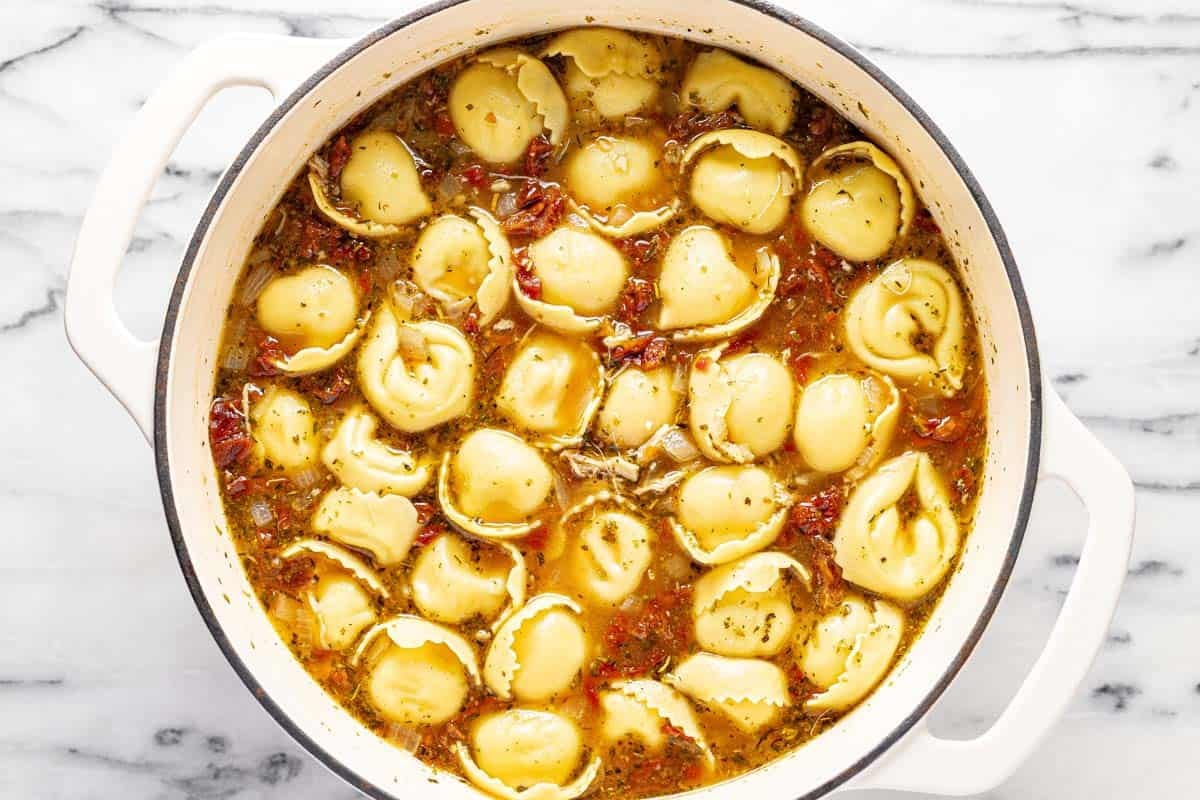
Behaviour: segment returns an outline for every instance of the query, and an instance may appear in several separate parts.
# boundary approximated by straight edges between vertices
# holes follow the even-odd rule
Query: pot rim
[[[383,25],[363,36],[314,72],[271,112],[239,152],[222,177],[197,224],[184,255],[167,307],[155,368],[154,431],[155,466],[170,536],[187,586],[206,627],[237,676],[281,728],[307,752],[338,777],[375,800],[400,800],[399,796],[367,780],[324,749],[261,686],[221,626],[201,586],[182,531],[171,480],[166,423],[166,403],[170,358],[184,291],[203,242],[217,212],[247,162],[279,121],[325,78],[370,47],[411,24],[471,0],[437,0]],[[982,188],[949,139],[910,95],[856,48],[807,19],[764,0],[726,0],[781,21],[838,53],[874,79],[924,128],[953,167],[979,209],[1004,266],[1017,309],[1029,369],[1030,424],[1024,480],[1014,528],[1001,568],[979,617],[949,665],[911,712],[867,753],[797,800],[815,800],[839,787],[873,763],[914,727],[930,710],[962,668],[988,626],[1011,575],[1026,532],[1039,471],[1043,415],[1042,378],[1034,326],[1028,301],[1007,237]]]

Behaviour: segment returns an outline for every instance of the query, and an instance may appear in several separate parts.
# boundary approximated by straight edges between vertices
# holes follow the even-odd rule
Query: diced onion
[[[269,260],[253,266],[244,281],[238,297],[238,302],[246,306],[252,305],[270,281],[275,277],[276,271],[274,266]]]
[[[390,723],[385,730],[385,737],[396,746],[414,753],[420,747],[422,740],[421,733],[414,727],[397,723]]]
[[[249,512],[252,519],[256,526],[260,527],[264,527],[270,524],[274,519],[274,513],[269,504],[261,500],[256,500],[249,506]]]
[[[512,215],[518,210],[518,200],[516,192],[509,191],[499,196],[495,210],[495,214],[499,219],[503,219]]]
[[[457,177],[452,173],[448,172],[439,183],[436,189],[437,198],[444,202],[452,199],[463,192],[463,185]]]
[[[249,348],[240,344],[236,344],[226,348],[221,364],[222,369],[233,372],[241,372],[247,366],[249,359]]]
[[[324,473],[323,469],[316,465],[312,465],[291,475],[291,481],[297,488],[306,489],[313,487],[322,481],[324,477]]]
[[[553,470],[554,487],[556,498],[559,508],[564,510],[571,507],[571,494],[570,489],[566,481],[557,470]]]
[[[678,463],[683,463],[696,459],[700,454],[690,434],[679,428],[671,428],[664,433],[659,444],[665,453]]]
[[[428,353],[427,341],[420,331],[410,326],[400,326],[397,335],[397,351],[405,360],[418,362],[426,360]]]
[[[391,293],[391,299],[397,311],[404,319],[411,319],[417,306],[418,301],[422,294],[416,285],[408,281],[398,280],[393,285]]]

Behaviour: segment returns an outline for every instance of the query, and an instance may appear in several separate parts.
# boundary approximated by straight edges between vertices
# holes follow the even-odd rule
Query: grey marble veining
[[[1127,464],[1138,486],[1138,536],[1127,585],[1106,645],[1064,720],[1030,761],[991,800],[1193,797],[1200,778],[1200,555],[1195,520],[1200,508],[1200,247],[1200,5],[1165,1],[914,0],[910,2],[811,0],[793,6],[867,52],[926,108],[963,154],[989,195],[1012,241],[1036,317],[1043,362],[1068,404]],[[11,1],[0,4],[0,186],[0,261],[7,281],[0,295],[0,353],[5,411],[0,417],[0,520],[6,552],[0,574],[0,798],[55,798],[351,798],[356,795],[307,756],[275,726],[225,664],[190,602],[167,538],[149,452],[126,416],[66,349],[61,308],[73,236],[113,144],[166,69],[197,43],[221,32],[252,31],[323,37],[359,35],[414,4],[351,0],[322,6],[297,0]],[[977,653],[934,712],[933,729],[947,736],[971,736],[985,729],[1018,684],[1048,633],[1077,564],[1084,518],[1069,490],[1048,483],[1040,492],[1016,574]],[[239,88],[218,95],[180,145],[141,219],[118,286],[118,306],[134,331],[154,336],[183,247],[217,178],[271,102],[264,92]]]

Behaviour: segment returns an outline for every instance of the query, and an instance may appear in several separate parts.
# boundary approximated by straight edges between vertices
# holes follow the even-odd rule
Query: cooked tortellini
[[[899,380],[932,387],[950,396],[962,388],[966,362],[962,300],[954,278],[945,268],[924,259],[906,258],[895,262],[876,277],[859,288],[849,301],[845,313],[845,334],[850,350],[867,365]],[[924,342],[930,342],[926,353]]]
[[[447,721],[461,709],[466,700],[471,685],[479,685],[480,677],[476,656],[469,642],[456,632],[415,616],[402,615],[375,626],[365,634],[352,660],[352,664],[361,665],[369,671],[365,687],[367,698],[382,716],[394,722],[407,725],[435,725]]]
[[[357,135],[349,143],[350,155],[338,177],[341,201],[337,202],[330,198],[323,169],[310,169],[309,183],[317,208],[333,222],[355,234],[375,238],[393,236],[402,232],[404,226],[432,213],[431,201],[424,191],[414,158],[405,143],[393,133],[385,130],[370,130]]]
[[[665,677],[666,681],[684,694],[727,717],[740,729],[747,733],[752,733],[771,723],[789,703],[786,675],[780,668],[769,661],[747,658],[733,658],[701,652],[687,658]]]
[[[378,420],[365,409],[357,408],[348,411],[339,423],[332,437],[321,451],[323,464],[345,485],[366,492],[412,496],[423,490],[431,475],[431,466],[417,460],[410,452],[392,447],[376,437]]]
[[[788,500],[769,471],[759,466],[710,466],[693,473],[683,480],[678,490],[676,516],[668,521],[677,541],[694,560],[703,564],[721,564],[767,547],[775,540],[781,530],[786,514]]]
[[[446,517],[459,528],[478,536],[503,539],[527,534],[540,524],[533,516],[544,504],[553,486],[553,474],[539,452],[519,437],[509,432],[490,428],[474,430],[464,438],[455,453],[445,453],[439,475],[439,500]]]
[[[601,605],[615,605],[633,593],[641,582],[653,556],[654,536],[650,529],[631,504],[610,492],[600,491],[564,513],[560,525],[570,543],[567,559],[569,573],[582,599]]]
[[[460,139],[485,161],[507,165],[521,158],[532,140],[545,131],[551,144],[559,145],[569,122],[568,102],[553,74],[541,61],[515,48],[503,47],[485,52],[476,57],[476,61],[457,76],[450,89],[448,101],[451,119]]]
[[[700,352],[693,361],[688,384],[690,429],[700,451],[714,461],[743,463],[753,461],[776,450],[784,444],[790,427],[794,397],[793,381],[789,369],[776,357],[766,353],[749,352],[723,357],[725,344]]]
[[[318,441],[315,431],[315,422],[309,402],[300,394],[278,386],[270,386],[259,399],[250,405],[249,414],[250,429],[256,457],[271,467],[288,471],[299,471],[316,463],[318,455]]]
[[[677,389],[673,371],[665,366],[647,370],[633,368],[623,370],[611,380],[597,419],[597,426],[600,434],[621,449],[640,447],[661,427],[672,424],[677,414],[682,400],[682,392]]]
[[[329,265],[309,266],[296,273],[277,277],[267,284],[257,299],[255,316],[263,330],[287,344],[294,346],[295,352],[272,362],[281,372],[296,375],[312,373],[331,366],[350,352],[360,336],[364,320],[358,320],[358,296],[352,283],[345,275]]]
[[[904,618],[899,609],[881,600],[872,601],[856,596],[847,596],[836,609],[817,621],[813,627],[798,638],[795,649],[799,665],[808,679],[823,690],[805,702],[805,709],[814,711],[841,710],[854,705],[876,686],[887,672],[899,646],[904,627]]]
[[[759,552],[712,570],[696,582],[693,601],[696,640],[705,650],[728,656],[751,657],[775,655],[786,646],[795,620],[795,615],[786,576],[792,570],[807,588],[811,580],[808,569],[788,555],[775,552]]]
[[[567,91],[573,101],[593,107],[600,116],[609,119],[621,119],[648,107],[658,97],[659,85],[656,76],[661,66],[661,58],[654,47],[628,32],[607,28],[579,28],[557,35],[544,47],[543,57],[563,56],[566,60],[565,75]]]
[[[478,542],[470,542],[454,534],[445,534],[423,547],[414,562],[410,576],[413,603],[424,616],[441,623],[458,624],[475,617],[494,618],[507,602],[509,614],[524,604],[528,576],[524,558],[514,546],[502,542],[496,549],[504,554],[498,558],[489,556],[489,546]]]
[[[850,470],[848,477],[855,479],[877,464],[887,449],[899,419],[901,404],[900,394],[890,379],[870,373],[858,374],[836,372],[820,376],[801,388],[796,406],[793,440],[797,451],[808,466],[817,471],[835,473]]]
[[[805,227],[812,236],[839,256],[851,261],[868,261],[884,257],[896,240],[907,232],[915,214],[915,203],[910,183],[898,165],[875,145],[862,141],[846,143],[826,150],[812,163],[808,175],[810,186],[801,206],[801,214]]]
[[[769,131],[778,137],[791,127],[798,95],[790,81],[774,71],[749,64],[723,50],[709,50],[696,56],[685,75],[680,92],[683,101],[710,113],[727,109],[735,105],[741,115],[752,127]]]
[[[315,582],[302,591],[316,622],[316,643],[322,648],[339,651],[349,647],[363,630],[377,621],[376,598],[387,598],[389,593],[376,573],[367,564],[347,550],[327,542],[311,539],[303,539],[292,544],[280,554],[286,559],[304,556],[313,558],[316,563]]]
[[[371,406],[395,428],[408,433],[421,432],[459,417],[467,411],[473,399],[475,376],[475,359],[473,349],[464,335],[456,327],[433,320],[413,321],[388,301],[378,309],[358,357],[358,371],[360,387]]]
[[[686,699],[669,686],[658,681],[643,679],[616,682],[599,696],[599,702],[604,715],[602,734],[606,739],[613,741],[629,738],[636,740],[651,752],[661,752],[667,740],[666,727],[680,731],[701,749],[708,767],[713,767],[714,758],[693,711]]]
[[[758,320],[774,298],[780,274],[780,260],[768,247],[761,247],[756,251],[753,265],[739,265],[726,238],[716,230],[705,226],[690,226],[675,236],[663,257],[658,284],[660,303],[657,328],[672,331],[676,341],[708,341],[732,335]]]
[[[589,231],[563,226],[530,245],[526,251],[530,269],[541,285],[540,297],[534,298],[525,293],[514,280],[514,292],[522,308],[529,316],[547,326],[569,334],[585,334],[597,330],[603,321],[603,315],[613,309],[627,280],[628,270],[622,254],[605,239]]]
[[[903,601],[915,600],[934,589],[946,573],[958,548],[960,538],[957,521],[943,482],[929,456],[923,452],[909,451],[882,464],[858,485],[850,496],[835,533],[833,542],[837,561],[846,579],[873,592]],[[910,491],[914,492],[919,507],[911,517],[902,510],[901,500]]]
[[[569,689],[579,676],[588,652],[588,641],[580,618],[581,608],[568,597],[548,593],[535,596],[498,628],[484,660],[483,677],[489,689],[502,699],[514,698],[523,702],[541,702],[549,700]]]
[[[603,398],[604,369],[596,353],[587,343],[535,328],[523,341],[506,372],[496,397],[496,404],[500,411],[519,427],[539,436],[544,444],[559,448],[580,442]]]
[[[481,718],[472,729],[470,746],[458,742],[456,749],[463,772],[480,789],[504,800],[572,800],[586,792],[599,773],[601,762],[596,756],[580,769],[584,751],[582,735],[577,726],[564,716],[548,711],[518,708],[499,712]]]
[[[648,137],[635,138],[626,136],[600,135],[575,150],[566,162],[565,185],[570,195],[571,207],[595,229],[612,238],[624,238],[647,232],[661,226],[673,217],[679,206],[678,198],[665,200],[669,188],[659,168],[663,156],[661,145]]]
[[[327,492],[320,501],[311,522],[313,529],[343,544],[370,552],[378,563],[386,566],[402,561],[411,547],[420,527],[416,509],[407,498],[399,495],[382,495],[347,487],[341,487]]]
[[[791,146],[774,136],[752,130],[730,129],[710,132],[697,137],[684,151],[682,163],[684,169],[691,167],[690,194],[695,205],[714,221],[732,226],[752,234],[767,234],[779,228],[789,216],[793,199],[803,180],[804,168],[800,157]]]
[[[471,208],[472,221],[451,213],[435,219],[421,233],[412,255],[413,280],[420,289],[449,309],[473,305],[478,310],[478,321],[481,326],[489,325],[508,302],[513,271],[512,254],[508,241],[496,220],[485,209]]]

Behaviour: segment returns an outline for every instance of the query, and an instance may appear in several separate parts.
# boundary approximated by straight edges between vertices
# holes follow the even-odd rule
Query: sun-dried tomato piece
[[[307,376],[301,380],[301,386],[305,392],[315,396],[323,405],[330,405],[336,402],[353,388],[353,380],[344,367],[340,365],[329,372],[324,374]]]
[[[831,132],[834,120],[834,116],[831,109],[822,105],[814,108],[810,114],[807,125],[808,132],[814,139],[823,140],[827,138]]]
[[[555,148],[544,135],[539,135],[530,141],[524,157],[524,172],[531,177],[542,177],[548,169]]]
[[[625,342],[614,346],[610,352],[610,359],[615,362],[624,362],[630,365],[648,370],[658,367],[666,360],[670,352],[670,344],[669,340],[652,331],[640,334]]]
[[[952,443],[961,440],[968,430],[967,410],[956,414],[949,414],[945,416],[928,418],[913,414],[912,420],[914,432],[919,438],[932,440],[943,443]]]
[[[333,252],[336,247],[343,237],[343,231],[335,226],[325,224],[311,217],[305,217],[300,223],[299,239],[297,244],[302,258],[310,259],[317,257],[321,254]]]
[[[343,134],[336,139],[330,148],[327,160],[328,164],[328,175],[331,180],[336,180],[340,175],[351,155],[351,149],[348,142],[347,137]]]
[[[526,296],[534,300],[540,300],[542,296],[542,288],[540,279],[533,270],[527,252],[523,249],[513,250],[514,274],[519,290]]]
[[[528,181],[518,196],[518,210],[504,219],[501,224],[504,231],[510,237],[540,238],[546,236],[557,226],[565,211],[565,196],[559,188],[552,185],[544,186],[534,181]]]
[[[790,529],[799,536],[831,539],[835,530],[844,505],[844,494],[839,486],[830,486],[797,502],[789,511],[788,522]]]
[[[252,440],[246,431],[240,398],[232,397],[217,397],[210,406],[209,429],[210,445],[217,468],[223,469],[244,464],[248,459],[252,450]]]
[[[433,115],[433,130],[442,138],[450,138],[456,135],[456,129],[452,119],[447,109],[443,108],[436,111]]]
[[[744,119],[738,114],[728,109],[713,113],[707,113],[695,110],[688,110],[678,115],[669,122],[667,126],[668,135],[675,140],[685,143],[699,134],[716,130],[744,126]]]
[[[488,186],[492,180],[489,171],[481,164],[473,163],[465,166],[457,174],[470,185],[477,189],[482,189]]]
[[[656,299],[656,291],[654,283],[646,279],[631,277],[627,281],[618,300],[616,318],[632,326]]]
[[[614,244],[626,257],[632,264],[635,269],[644,267],[656,260],[669,238],[665,231],[659,230],[646,235],[615,240]]]
[[[619,611],[613,615],[602,636],[608,665],[599,669],[613,676],[630,677],[649,674],[672,656],[682,653],[689,645],[691,638],[691,590],[689,586],[664,591],[628,610]]]
[[[278,340],[263,332],[256,343],[255,357],[251,361],[247,369],[248,374],[254,377],[268,377],[277,375],[281,372],[275,363],[286,358],[287,354]]]

